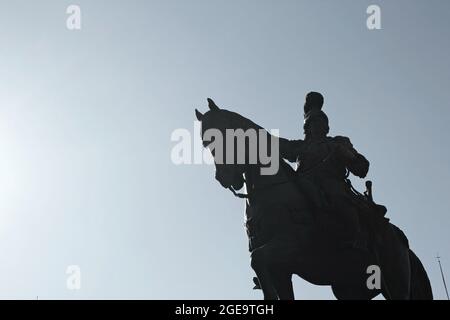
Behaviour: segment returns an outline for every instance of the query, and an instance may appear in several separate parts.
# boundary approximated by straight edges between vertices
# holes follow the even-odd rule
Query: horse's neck
[[[262,165],[251,165],[247,166],[247,170],[244,172],[246,183],[247,192],[251,193],[252,190],[255,190],[273,185],[280,184],[286,182],[291,181],[293,177],[293,172],[288,172],[286,166],[290,166],[284,162],[281,158],[279,164],[279,169],[276,174],[270,175],[265,175],[261,174]]]
[[[249,195],[248,204],[252,207],[259,208],[276,205],[288,208],[293,208],[306,214],[309,215],[307,199],[296,185],[295,180],[295,173],[291,167],[286,163],[282,162],[277,173],[273,175],[261,175],[259,166],[254,166],[245,173],[247,194]]]

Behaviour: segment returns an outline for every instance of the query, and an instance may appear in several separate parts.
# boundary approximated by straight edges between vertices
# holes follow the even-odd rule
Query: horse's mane
[[[239,128],[244,130],[251,129],[260,130],[264,130],[267,135],[271,137],[273,137],[266,129],[247,118],[236,112],[227,110],[225,109],[220,109],[220,112],[223,112],[223,114],[228,116],[231,117],[234,123],[238,123],[242,126],[239,126],[235,129]],[[295,174],[295,172],[293,168],[282,158],[280,154],[279,155],[279,160],[280,168],[283,168],[286,173],[290,176],[296,175]]]
[[[265,129],[251,120],[247,118],[236,112],[223,109],[219,111],[222,112],[227,115],[233,117],[234,122],[240,122],[243,126],[238,128],[247,129],[255,129],[257,130],[262,129],[266,131]]]

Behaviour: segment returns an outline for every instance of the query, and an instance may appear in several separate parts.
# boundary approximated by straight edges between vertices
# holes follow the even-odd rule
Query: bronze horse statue
[[[409,247],[408,240],[400,229],[385,219],[383,228],[377,228],[383,231],[376,234],[368,228],[368,250],[342,247],[337,229],[333,227],[332,219],[323,224],[312,209],[307,196],[296,185],[294,177],[295,173],[291,166],[279,157],[279,169],[275,174],[261,175],[261,168],[267,165],[260,162],[249,163],[249,143],[245,148],[245,163],[222,163],[217,160],[217,147],[210,149],[215,160],[216,178],[224,188],[231,190],[234,194],[246,200],[246,222],[251,254],[251,265],[257,276],[254,280],[257,288],[263,291],[264,299],[294,299],[292,275],[297,275],[314,285],[329,285],[337,299],[372,299],[381,293],[387,299],[428,300],[433,298],[430,282],[422,263]],[[222,145],[227,146],[226,130],[248,129],[263,130],[260,126],[236,113],[219,108],[212,100],[208,98],[209,110],[203,114],[196,109],[196,116],[202,126],[201,132],[204,147],[208,148],[212,141],[204,136],[208,129],[213,129],[221,133],[224,140]],[[380,287],[368,287],[368,266],[378,266],[381,274]],[[245,184],[246,194],[237,193]],[[224,147],[221,151],[224,158],[228,150]],[[265,131],[269,140],[275,138]],[[257,137],[259,145],[261,137]]]

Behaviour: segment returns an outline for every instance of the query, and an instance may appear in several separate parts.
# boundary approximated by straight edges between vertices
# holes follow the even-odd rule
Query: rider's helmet
[[[309,92],[306,96],[305,100],[304,109],[304,125],[303,127],[305,135],[309,133],[310,127],[313,122],[320,125],[324,127],[324,133],[327,134],[329,130],[328,119],[327,115],[321,110],[323,105],[324,101],[322,94],[315,92]]]

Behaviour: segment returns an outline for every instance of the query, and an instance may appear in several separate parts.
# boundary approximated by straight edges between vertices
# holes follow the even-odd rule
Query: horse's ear
[[[208,105],[210,110],[215,111],[220,110],[220,109],[215,103],[212,99],[208,98],[207,97]]]
[[[195,108],[195,113],[198,120],[198,121],[202,121],[203,115],[203,114],[196,109]]]

